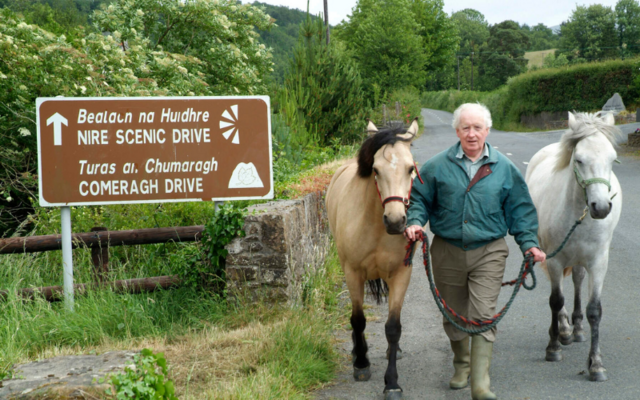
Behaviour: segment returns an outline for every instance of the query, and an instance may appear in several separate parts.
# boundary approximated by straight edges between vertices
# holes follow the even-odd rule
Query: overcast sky
[[[453,12],[467,8],[473,8],[484,14],[489,23],[494,24],[508,19],[533,26],[541,22],[549,27],[557,25],[568,19],[577,4],[582,5],[601,4],[614,8],[618,0],[602,0],[598,1],[578,0],[535,0],[531,1],[513,0],[444,0],[444,9],[449,15]],[[328,0],[330,24],[335,25],[347,17],[358,0]],[[307,0],[259,0],[266,3],[286,6],[306,10]],[[323,0],[310,0],[310,10],[314,15],[323,10]]]

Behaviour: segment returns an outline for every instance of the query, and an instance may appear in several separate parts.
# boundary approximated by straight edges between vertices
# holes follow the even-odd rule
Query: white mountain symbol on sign
[[[221,116],[228,121],[222,120],[219,123],[220,129],[230,128],[223,133],[224,138],[228,140],[233,133],[234,135],[232,141],[235,144],[239,144],[239,129],[235,126],[238,121],[238,105],[233,105],[230,108],[231,112],[230,114],[229,110],[225,110]]]

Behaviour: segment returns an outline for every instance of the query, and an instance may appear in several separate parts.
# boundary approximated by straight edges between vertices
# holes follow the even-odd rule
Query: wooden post
[[[398,119],[400,115],[400,103],[401,102],[397,101],[396,100],[395,105],[396,119]]]
[[[471,52],[471,89],[473,92],[474,88],[474,71],[473,58],[474,52]]]
[[[457,56],[457,71],[458,87],[458,91],[460,91],[460,58],[461,57]]]
[[[101,241],[97,246],[91,248],[93,265],[94,265],[94,282],[103,282],[107,279],[109,272],[109,266],[108,261],[109,253],[109,249],[108,242],[105,246]],[[91,229],[91,232],[103,232],[109,230],[105,227],[95,227]]]
[[[387,113],[386,104],[384,104],[382,105],[383,111],[383,122],[382,120],[383,126],[385,126],[387,125]]]

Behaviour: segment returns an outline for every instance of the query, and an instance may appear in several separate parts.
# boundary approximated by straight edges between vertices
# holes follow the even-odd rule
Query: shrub
[[[640,79],[637,74],[638,60],[632,59],[573,65],[569,67],[541,69],[533,71],[511,78],[506,85],[492,92],[448,91],[422,93],[422,106],[451,111],[464,102],[481,102],[491,110],[495,126],[504,129],[520,124],[521,115],[534,115],[542,112],[583,111],[599,111],[614,93],[619,93],[627,106],[635,104],[640,94]]]

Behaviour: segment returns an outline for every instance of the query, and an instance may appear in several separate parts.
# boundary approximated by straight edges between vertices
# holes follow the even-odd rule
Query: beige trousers
[[[435,283],[442,297],[453,310],[469,319],[487,319],[495,315],[498,298],[509,252],[508,247],[504,238],[496,240],[482,247],[472,250],[466,251],[447,242],[441,238],[435,235],[431,248],[432,265]],[[443,317],[443,323],[444,329],[450,340],[456,341],[462,340],[469,335],[457,329]],[[495,342],[496,332],[496,327],[480,335],[491,342]],[[462,322],[458,320],[459,324],[464,326]]]

